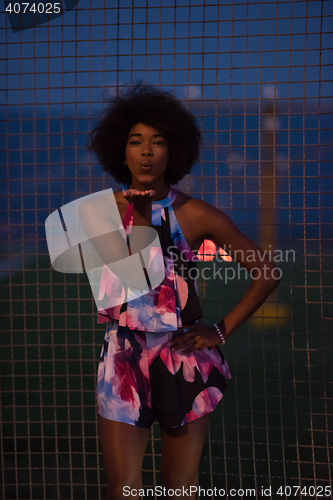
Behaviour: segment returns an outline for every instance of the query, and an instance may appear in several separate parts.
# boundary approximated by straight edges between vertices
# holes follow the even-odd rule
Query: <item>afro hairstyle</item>
[[[131,174],[127,166],[123,162],[125,158],[125,149],[127,144],[129,133],[133,126],[140,123],[153,127],[163,134],[168,144],[169,158],[164,181],[168,184],[177,184],[184,176],[188,174],[198,158],[202,137],[194,116],[185,108],[181,102],[168,92],[160,90],[156,87],[144,85],[140,82],[126,91],[118,92],[115,97],[107,100],[107,106],[99,123],[89,135],[88,149],[96,154],[103,170],[113,177],[117,182],[129,185],[131,181]]]

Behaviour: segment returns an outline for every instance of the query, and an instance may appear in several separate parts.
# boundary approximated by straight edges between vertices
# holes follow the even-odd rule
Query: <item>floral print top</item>
[[[126,288],[119,278],[105,265],[103,266],[98,297],[102,299],[105,295],[110,298],[105,309],[98,308],[97,323],[108,322],[112,319],[118,319],[120,326],[127,326],[129,329],[154,332],[176,330],[184,324],[194,322],[202,316],[195,279],[191,278],[191,269],[196,266],[197,258],[190,248],[185,239],[174,212],[172,205],[178,194],[177,188],[171,187],[167,197],[152,203],[152,226],[158,233],[163,254],[165,269],[165,277],[161,284],[144,295],[126,302]],[[133,222],[133,204],[129,203],[123,220],[121,229],[125,229],[126,234],[130,233]],[[112,294],[123,297],[124,301],[116,306],[112,304]]]

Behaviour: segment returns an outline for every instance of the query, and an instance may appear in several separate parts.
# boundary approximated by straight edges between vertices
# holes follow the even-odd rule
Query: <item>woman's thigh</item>
[[[196,486],[197,476],[200,459],[208,427],[210,417],[209,413],[181,427],[167,431],[162,431],[162,478],[163,484],[166,488],[175,489],[190,488],[190,486]],[[195,492],[189,498],[196,498]]]
[[[99,421],[100,439],[107,479],[107,499],[111,498],[115,500],[119,498],[123,499],[123,487],[127,486],[132,489],[139,489],[141,485],[141,473],[143,460],[146,448],[150,435],[150,429],[141,428],[125,423],[109,420],[99,416]],[[127,498],[132,498],[128,495]]]

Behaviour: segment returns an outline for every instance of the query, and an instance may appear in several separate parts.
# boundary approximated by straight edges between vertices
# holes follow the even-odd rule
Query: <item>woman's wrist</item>
[[[151,190],[142,191],[135,189],[128,188],[130,189],[123,191],[123,196],[128,202],[132,204],[133,208],[133,225],[142,226],[151,226],[152,208],[152,199],[155,194],[155,191]]]
[[[214,326],[216,332],[220,338],[222,345],[224,345],[226,340],[225,337],[225,329],[224,320],[223,320],[218,324],[215,323]]]

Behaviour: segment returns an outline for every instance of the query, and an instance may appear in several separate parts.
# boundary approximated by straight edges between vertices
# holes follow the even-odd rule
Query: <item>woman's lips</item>
[[[144,162],[143,164],[142,162],[141,168],[146,171],[147,171],[151,170],[153,166],[152,164],[148,162]]]

